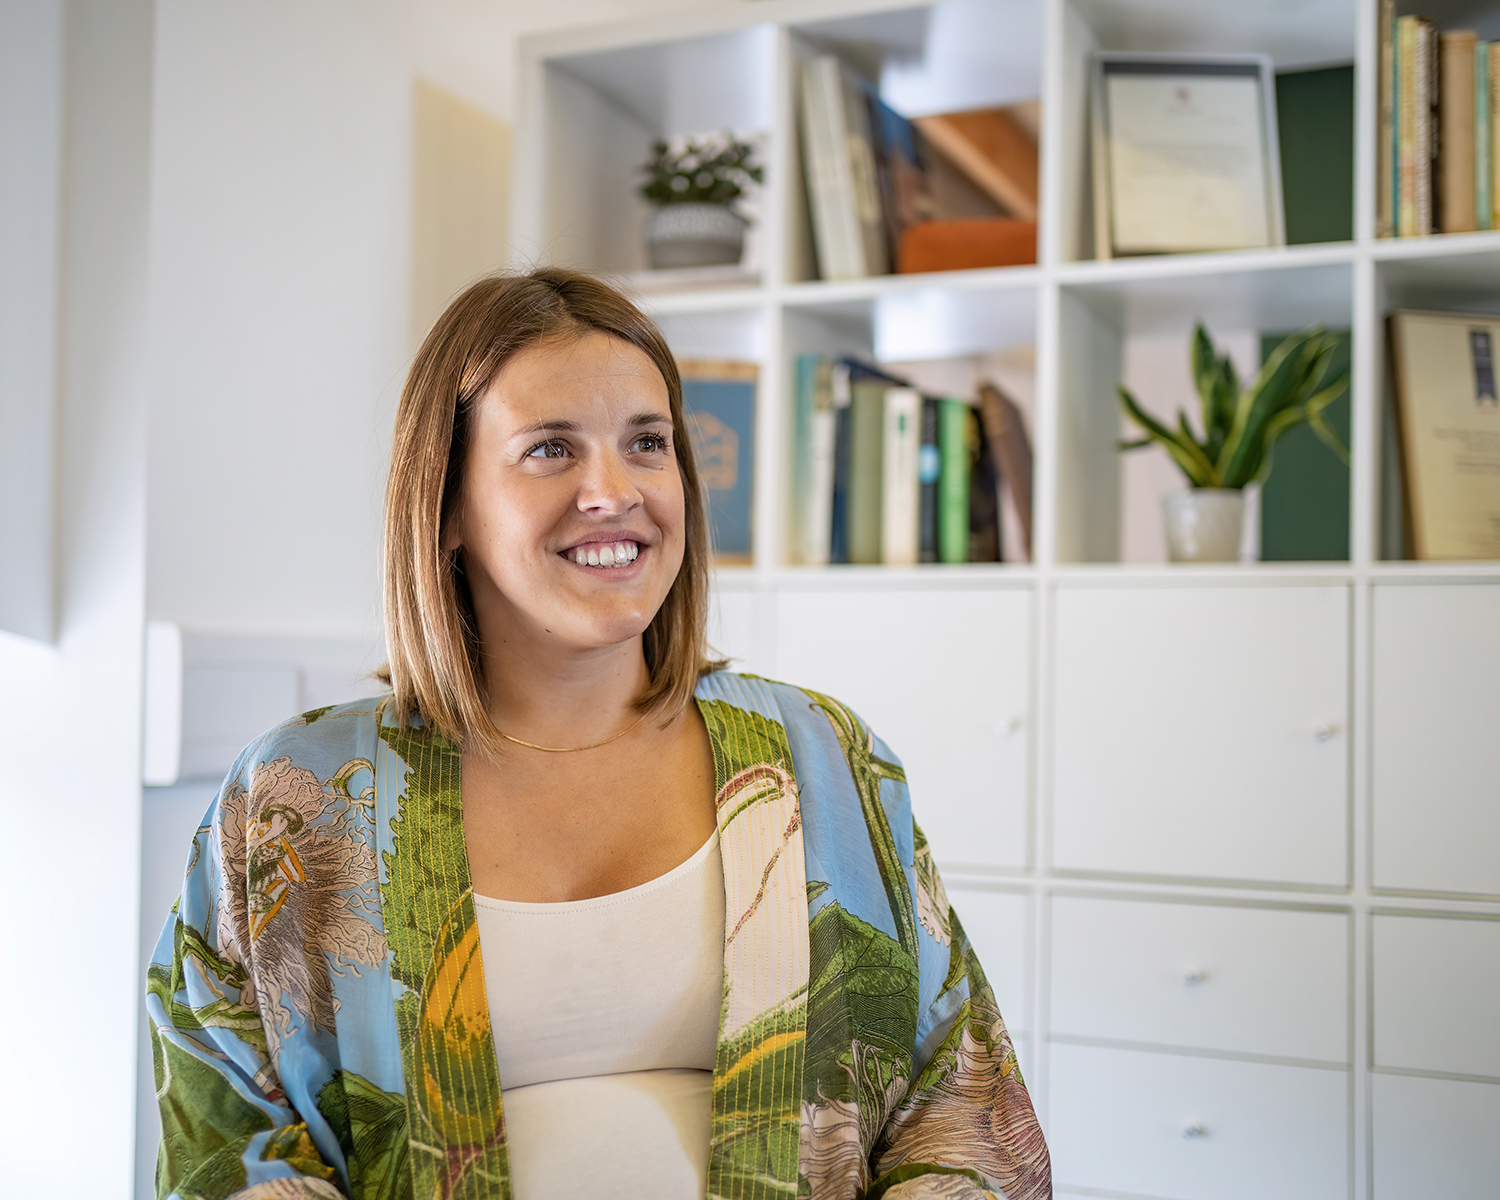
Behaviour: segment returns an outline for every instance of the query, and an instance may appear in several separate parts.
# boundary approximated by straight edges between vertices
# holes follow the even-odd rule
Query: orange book
[[[1038,152],[1035,140],[1010,113],[1002,109],[984,109],[916,118],[913,122],[926,139],[1008,212],[1019,219],[1036,221],[1038,212]]]
[[[899,274],[1031,264],[1036,262],[1036,222],[1004,218],[935,220],[916,224],[903,231],[898,249],[897,268]]]

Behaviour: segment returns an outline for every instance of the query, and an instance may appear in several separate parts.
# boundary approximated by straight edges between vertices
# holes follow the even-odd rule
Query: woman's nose
[[[613,515],[631,510],[642,502],[642,495],[633,480],[623,456],[613,450],[604,450],[590,457],[578,499],[580,510],[606,515]]]

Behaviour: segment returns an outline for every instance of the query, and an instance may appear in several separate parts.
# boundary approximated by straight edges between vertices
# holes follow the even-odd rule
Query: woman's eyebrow
[[[545,432],[549,433],[558,432],[577,432],[580,428],[579,424],[573,421],[558,419],[543,419],[513,431],[512,437]]]
[[[657,412],[640,412],[630,418],[629,424],[633,426],[641,426],[655,424],[671,424],[671,419],[670,415]]]

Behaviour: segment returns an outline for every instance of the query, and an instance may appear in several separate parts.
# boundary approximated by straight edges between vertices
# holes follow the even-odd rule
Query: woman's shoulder
[[[761,711],[787,725],[805,723],[826,725],[830,719],[856,726],[869,733],[870,727],[851,707],[838,698],[809,687],[756,675],[720,670],[704,676],[700,681],[697,694],[700,700],[721,701],[754,711]]]
[[[320,779],[329,778],[362,761],[373,763],[379,741],[380,726],[387,718],[388,696],[377,696],[341,704],[321,707],[297,715],[277,724],[250,742],[242,752],[229,775],[248,789],[255,771],[273,764],[283,764],[311,773]]]

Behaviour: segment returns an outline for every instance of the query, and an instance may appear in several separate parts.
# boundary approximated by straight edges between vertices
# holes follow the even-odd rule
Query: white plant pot
[[[646,236],[648,259],[654,269],[685,268],[737,264],[742,258],[747,222],[727,206],[699,203],[663,205],[655,209],[647,225]]]
[[[1232,562],[1239,560],[1244,522],[1245,500],[1242,491],[1235,489],[1193,489],[1164,496],[1164,510],[1169,557],[1174,562]]]

